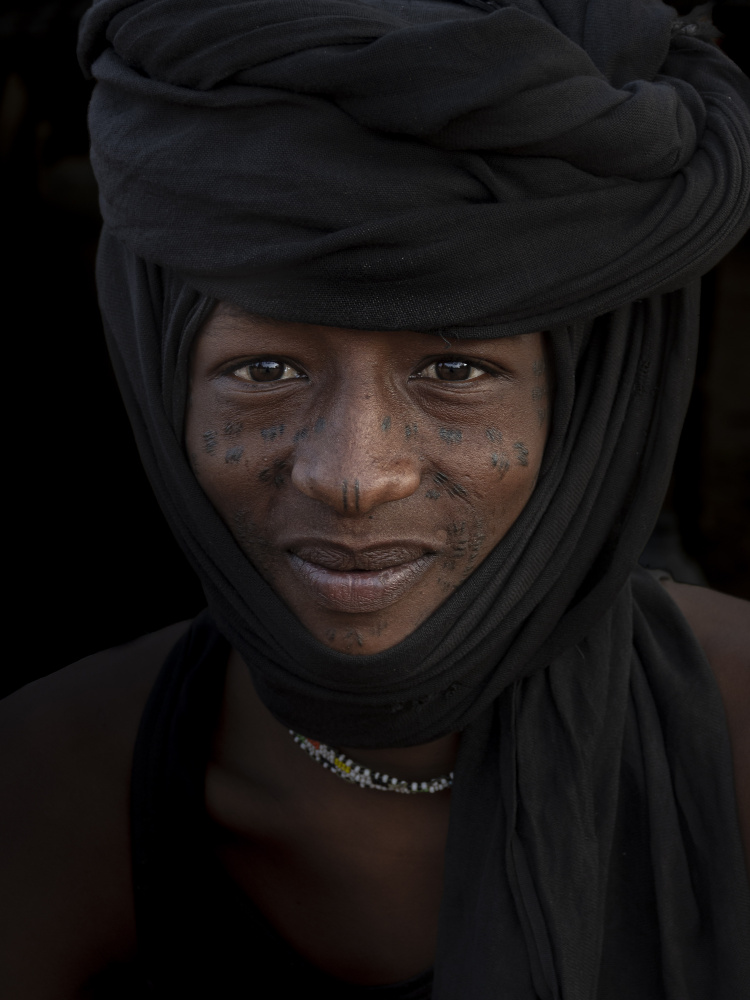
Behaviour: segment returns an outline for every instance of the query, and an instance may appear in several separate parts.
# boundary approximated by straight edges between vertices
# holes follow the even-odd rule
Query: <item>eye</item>
[[[417,373],[417,377],[436,379],[443,381],[466,381],[475,379],[488,373],[483,369],[479,368],[464,360],[458,359],[442,359],[430,364]]]
[[[282,360],[275,358],[263,358],[249,362],[234,370],[233,374],[243,380],[251,382],[261,382],[265,383],[306,377],[296,369]]]

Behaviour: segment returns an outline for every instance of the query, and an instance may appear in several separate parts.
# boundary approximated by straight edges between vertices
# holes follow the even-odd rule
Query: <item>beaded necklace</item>
[[[297,744],[324,767],[347,782],[357,784],[361,787],[407,794],[424,793],[432,793],[450,788],[453,782],[453,773],[426,781],[405,781],[378,771],[372,773],[370,769],[356,763],[325,744],[301,735],[290,729],[290,733]]]

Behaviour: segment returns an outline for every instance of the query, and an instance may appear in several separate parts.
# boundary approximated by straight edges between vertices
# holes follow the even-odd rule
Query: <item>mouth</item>
[[[287,553],[291,567],[295,573],[305,584],[313,589],[319,603],[331,610],[350,613],[378,611],[391,605],[416,584],[433,562],[437,553],[422,546],[396,544],[356,552],[342,547],[317,544],[296,546]]]

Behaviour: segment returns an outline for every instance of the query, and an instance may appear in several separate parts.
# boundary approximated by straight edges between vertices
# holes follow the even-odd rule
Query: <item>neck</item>
[[[228,663],[223,708],[215,749],[225,766],[242,773],[253,772],[257,761],[267,761],[280,755],[288,762],[305,760],[286,727],[271,714],[256,693],[249,670],[238,653],[233,649]],[[362,749],[341,745],[335,748],[368,768],[410,781],[422,781],[445,775],[454,769],[460,735],[455,733],[422,745],[404,748]]]

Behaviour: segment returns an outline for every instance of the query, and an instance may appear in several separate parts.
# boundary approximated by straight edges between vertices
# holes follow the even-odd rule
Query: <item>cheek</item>
[[[193,471],[199,483],[219,513],[228,524],[251,514],[253,519],[261,519],[274,495],[288,483],[290,468],[287,458],[289,449],[283,424],[260,428],[247,426],[247,422],[236,415],[217,415],[206,408],[191,406],[186,423],[185,445]]]

